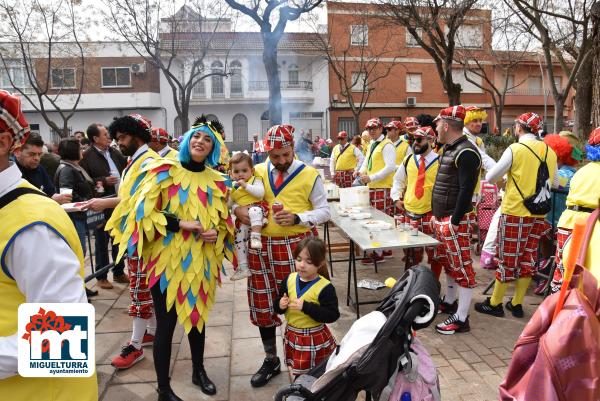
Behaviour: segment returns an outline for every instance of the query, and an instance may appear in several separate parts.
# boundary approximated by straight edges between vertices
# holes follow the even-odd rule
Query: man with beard
[[[448,262],[445,266],[447,288],[445,296],[440,305],[440,312],[450,314],[449,318],[435,327],[440,334],[467,333],[470,329],[468,318],[473,289],[476,285],[471,255],[471,225],[474,219],[471,201],[478,178],[481,165],[481,158],[478,150],[463,133],[465,110],[461,105],[444,108],[435,119],[439,142],[445,146],[439,158],[439,166],[432,194],[432,222],[436,235],[445,248]]]
[[[413,155],[406,156],[394,175],[394,181],[391,193],[391,197],[398,211],[403,212],[413,228],[418,227],[419,231],[429,235],[434,235],[430,222],[432,216],[431,211],[432,192],[439,165],[438,156],[432,149],[432,145],[435,139],[435,134],[431,127],[422,127],[413,132],[414,140],[412,146]],[[439,279],[443,265],[442,255],[437,256],[435,247],[426,248],[428,259],[435,276]],[[415,248],[413,252],[413,265],[419,264],[423,258],[423,248]]]
[[[132,114],[114,120],[109,127],[110,137],[117,141],[122,154],[129,157],[128,166],[123,170],[117,198],[110,198],[92,199],[87,203],[88,208],[97,211],[114,208],[113,216],[121,216],[119,208],[128,208],[132,189],[145,164],[161,156],[148,147],[152,137],[150,121],[138,114]],[[129,274],[131,303],[128,314],[134,318],[132,336],[128,345],[124,346],[120,354],[112,359],[112,365],[119,369],[126,369],[132,366],[143,358],[142,346],[152,344],[156,327],[156,322],[153,312],[153,304],[145,273],[141,270],[142,264],[135,253],[127,255],[127,263]]]
[[[348,135],[346,131],[341,131],[338,135],[339,144],[333,148],[330,160],[330,173],[333,175],[335,183],[341,188],[351,187],[354,173],[362,164],[364,157],[360,149],[353,145],[348,143]]]
[[[276,350],[276,327],[282,323],[274,309],[275,298],[284,294],[278,294],[282,280],[295,270],[295,260],[293,253],[297,245],[304,237],[317,235],[315,226],[329,220],[330,216],[324,185],[317,171],[299,160],[294,159],[293,127],[289,125],[274,125],[267,133],[265,144],[269,157],[266,162],[255,166],[255,175],[265,183],[265,192],[264,199],[271,209],[268,218],[268,222],[261,232],[262,249],[249,249],[249,268],[251,275],[248,280],[248,297],[251,322],[259,328],[266,357],[261,367],[251,378],[251,386],[262,387],[274,376],[280,373],[281,367]],[[250,224],[247,207],[236,207],[233,214],[244,224]]]

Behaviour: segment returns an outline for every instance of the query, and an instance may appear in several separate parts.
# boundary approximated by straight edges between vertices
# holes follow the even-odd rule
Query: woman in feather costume
[[[184,326],[190,344],[193,367],[192,381],[205,393],[211,395],[216,394],[216,387],[208,377],[203,366],[203,359],[205,336],[205,324],[215,300],[215,287],[221,283],[224,259],[232,260],[234,226],[228,211],[226,199],[230,184],[228,179],[210,167],[218,165],[223,140],[219,133],[219,123],[200,117],[184,136],[180,147],[179,160],[160,159],[148,164],[138,183],[139,188],[130,202],[128,211],[111,227],[116,240],[120,245],[120,252],[137,250],[143,260],[155,307],[157,327],[153,351],[158,384],[159,401],[177,401],[181,400],[171,389],[169,379],[172,335],[177,321]]]

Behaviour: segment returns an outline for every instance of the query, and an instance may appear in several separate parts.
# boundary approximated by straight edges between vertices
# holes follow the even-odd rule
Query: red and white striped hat
[[[294,142],[293,133],[295,130],[293,126],[289,125],[273,125],[268,131],[264,141],[266,150],[269,151],[273,149],[279,149],[287,147],[292,146]]]
[[[463,122],[466,115],[466,109],[461,105],[457,105],[442,109],[436,118],[433,120],[434,122],[440,119],[459,121]]]
[[[404,129],[404,126],[402,122],[397,120],[392,120],[384,127],[388,128],[397,129],[401,131]]]
[[[532,112],[528,112],[520,115],[515,121],[529,128],[531,132],[537,135],[541,121],[541,117],[537,114]]]
[[[152,128],[152,140],[161,143],[168,143],[170,138],[170,137],[166,130],[162,128]]]
[[[592,146],[599,146],[600,144],[600,126],[596,128],[590,133],[590,135],[588,140],[588,144]]]
[[[151,121],[145,117],[139,114],[135,113],[133,114],[129,114],[131,115],[127,116],[135,120],[138,124],[139,125],[151,135],[152,135],[152,128]]]
[[[435,138],[436,137],[436,133],[435,132],[432,128],[428,126],[423,126],[425,127],[420,127],[411,134],[414,136],[418,136],[425,137],[431,139]]]
[[[383,125],[382,121],[378,118],[373,118],[368,120],[365,126],[365,129],[374,128],[383,127]]]
[[[21,101],[19,97],[4,90],[0,90],[0,132],[10,132],[15,140],[22,145],[26,141],[30,131],[29,125],[21,109]]]
[[[416,117],[408,116],[410,117],[406,117],[404,121],[404,126],[405,126],[407,130],[411,131],[416,129],[419,127],[419,123]]]

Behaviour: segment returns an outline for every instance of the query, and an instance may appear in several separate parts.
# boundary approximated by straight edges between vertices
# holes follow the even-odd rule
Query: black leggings
[[[157,325],[153,347],[154,363],[159,389],[163,390],[171,388],[169,384],[170,380],[169,376],[172,340],[173,335],[177,321],[177,313],[174,305],[167,313],[166,306],[166,294],[161,293],[159,285],[154,285],[151,289],[155,310]],[[193,368],[196,369],[203,366],[204,349],[205,341],[205,329],[200,332],[194,326],[188,334],[188,338],[190,346]]]

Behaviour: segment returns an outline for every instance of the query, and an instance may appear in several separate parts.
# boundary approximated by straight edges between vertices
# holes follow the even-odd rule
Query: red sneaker
[[[376,262],[375,261],[379,264],[384,263],[385,259],[383,255],[378,255],[374,253],[368,257],[362,260],[360,264],[367,265],[372,265]]]
[[[150,334],[146,331],[142,340],[142,346],[149,346],[153,345],[154,340],[155,336],[151,334]]]
[[[111,365],[118,369],[127,369],[131,367],[138,362],[144,358],[143,351],[141,348],[139,350],[130,344],[123,347],[121,353],[112,360]]]
[[[470,327],[468,317],[464,322],[459,320],[456,314],[454,314],[441,323],[435,326],[438,333],[448,335],[459,333],[470,332]]]

